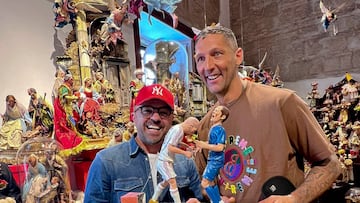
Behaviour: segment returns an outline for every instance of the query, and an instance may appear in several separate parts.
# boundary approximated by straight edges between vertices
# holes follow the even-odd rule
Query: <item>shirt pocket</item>
[[[117,179],[114,183],[114,190],[118,192],[125,191],[123,192],[136,191],[141,191],[142,187],[143,187],[144,183],[142,179],[137,177],[128,177],[130,178]]]

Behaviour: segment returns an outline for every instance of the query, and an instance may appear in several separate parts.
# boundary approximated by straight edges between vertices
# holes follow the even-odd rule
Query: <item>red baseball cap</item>
[[[139,90],[137,97],[135,99],[135,104],[136,106],[141,105],[145,102],[153,99],[157,99],[162,101],[166,103],[173,111],[174,109],[174,98],[171,92],[165,87],[159,84],[152,84],[154,85],[145,86]]]

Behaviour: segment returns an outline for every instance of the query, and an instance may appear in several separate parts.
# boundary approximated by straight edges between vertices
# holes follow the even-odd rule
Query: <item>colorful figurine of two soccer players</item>
[[[208,142],[200,141],[196,140],[194,141],[197,147],[201,149],[209,149],[208,160],[207,165],[204,171],[202,180],[201,185],[205,190],[212,203],[216,203],[223,202],[221,198],[219,190],[217,185],[214,180],[219,173],[220,168],[223,168],[225,156],[224,152],[226,141],[226,132],[223,126],[222,127],[223,122],[227,119],[229,115],[229,111],[227,107],[223,106],[218,106],[213,110],[210,121],[211,123],[211,127],[208,136]]]
[[[151,199],[150,199],[149,203],[158,203],[158,199],[164,189],[170,184],[170,194],[173,199],[173,203],[181,203],[181,197],[180,197],[175,177],[176,177],[173,164],[175,159],[175,154],[182,154],[188,158],[192,158],[193,152],[188,150],[184,150],[179,147],[182,141],[184,136],[191,135],[195,133],[197,129],[199,124],[199,120],[194,117],[188,117],[185,121],[170,128],[164,139],[161,149],[158,156],[157,164],[157,168],[158,172],[162,175],[163,181],[158,184]]]

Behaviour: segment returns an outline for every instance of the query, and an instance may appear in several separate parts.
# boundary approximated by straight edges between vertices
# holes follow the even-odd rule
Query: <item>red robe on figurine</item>
[[[78,120],[78,116],[74,116],[74,111],[72,107],[72,102],[78,98],[73,95],[72,87],[73,81],[72,76],[67,75],[64,80],[64,84],[59,87],[59,92],[57,96],[54,101],[54,118],[55,138],[63,147],[65,149],[70,149],[75,147],[82,142],[82,137],[78,136],[76,132],[75,125]]]

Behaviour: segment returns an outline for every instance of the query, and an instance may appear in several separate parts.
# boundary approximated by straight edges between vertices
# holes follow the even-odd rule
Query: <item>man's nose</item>
[[[159,112],[160,111],[155,111],[155,109],[151,117],[152,120],[157,121],[161,120],[161,118]]]
[[[212,57],[207,57],[205,61],[205,68],[209,68],[207,69],[213,68],[214,64],[214,61]]]

